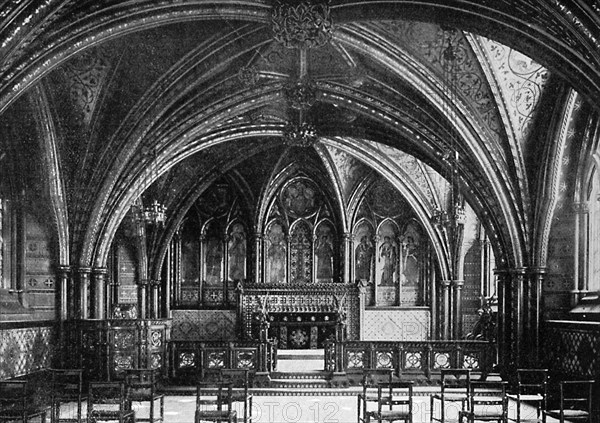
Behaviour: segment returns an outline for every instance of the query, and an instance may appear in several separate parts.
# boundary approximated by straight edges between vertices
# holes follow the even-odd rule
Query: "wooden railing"
[[[358,376],[367,368],[394,368],[396,375],[410,377],[418,381],[430,381],[437,378],[442,368],[463,368],[485,373],[490,372],[496,360],[496,345],[487,341],[427,341],[383,342],[350,341],[339,344],[328,342],[325,347],[325,369],[334,372],[346,372],[351,384],[355,383]]]
[[[126,369],[146,368],[159,369],[164,374],[166,368],[164,364],[170,332],[170,321],[166,319],[149,320],[141,319],[112,319],[97,321],[93,320],[71,321],[65,323],[65,366],[85,369],[84,377],[89,380],[113,380],[124,379]]]
[[[237,342],[211,342],[189,341],[170,341],[169,346],[169,377],[174,382],[184,384],[194,384],[199,380],[209,379],[218,375],[219,369],[249,369],[253,373],[269,373],[276,368],[276,343],[272,342],[261,343],[257,341]]]

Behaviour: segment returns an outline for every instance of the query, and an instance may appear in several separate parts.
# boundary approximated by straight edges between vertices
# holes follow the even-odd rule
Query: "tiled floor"
[[[253,423],[357,423],[357,401],[354,395],[335,396],[335,395],[304,396],[284,395],[280,394],[276,396],[253,396]],[[165,423],[194,423],[195,396],[187,395],[185,396],[166,396],[165,401]],[[430,402],[429,396],[414,396],[413,409],[413,423],[431,422]],[[148,417],[148,406],[134,403],[137,417]],[[535,411],[530,407],[523,407],[522,412],[522,419],[535,418]],[[448,419],[457,418],[457,409],[450,405],[446,409]],[[68,407],[60,417],[64,418],[73,417],[74,408]],[[509,417],[514,416],[516,412],[516,404],[512,401],[509,405]],[[239,417],[243,416],[243,407],[237,403],[235,408]],[[557,423],[554,419],[548,418],[547,423]],[[85,405],[83,409],[85,415]],[[436,416],[438,411],[436,406]]]
[[[353,423],[357,422],[356,409],[357,405],[355,396],[322,396],[254,396],[253,413],[253,423]],[[168,396],[165,402],[165,423],[176,423],[193,422],[195,406],[195,396]],[[430,402],[428,397],[424,396],[415,398],[413,405],[414,423],[425,422],[430,422]],[[526,408],[522,410],[522,419],[535,417],[535,412],[530,408]],[[449,405],[446,416],[450,419],[457,417],[457,409]],[[514,416],[516,405],[512,402],[509,406],[509,416]],[[243,407],[236,407],[239,416],[243,415]],[[148,410],[138,410],[138,414],[142,416],[146,414]],[[548,419],[548,423],[554,423],[554,419]]]

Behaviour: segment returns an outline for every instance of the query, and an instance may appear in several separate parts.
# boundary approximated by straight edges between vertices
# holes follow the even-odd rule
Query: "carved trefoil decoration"
[[[316,128],[312,124],[304,122],[305,123],[298,124],[288,123],[284,129],[284,144],[289,146],[304,147],[311,147],[317,142],[318,138]]]
[[[284,2],[278,1],[273,8],[271,18],[272,30],[274,39],[288,48],[311,48],[323,46],[332,39],[333,25],[330,12],[329,1],[303,1],[299,3],[293,2]]]

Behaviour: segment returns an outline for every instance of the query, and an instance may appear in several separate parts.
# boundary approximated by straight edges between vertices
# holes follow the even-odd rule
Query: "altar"
[[[279,349],[308,349],[323,348],[324,342],[335,337],[335,326],[340,312],[344,313],[347,340],[359,340],[360,301],[358,288],[354,284],[330,283],[326,284],[270,285],[246,285],[240,292],[239,311],[245,338],[250,339],[258,339],[260,331],[260,322],[265,316],[269,324],[269,338],[276,339]]]
[[[335,338],[336,313],[271,313],[269,317],[270,326],[269,331],[269,338],[276,339],[278,348],[283,349],[311,349],[324,348],[325,341],[334,340]]]

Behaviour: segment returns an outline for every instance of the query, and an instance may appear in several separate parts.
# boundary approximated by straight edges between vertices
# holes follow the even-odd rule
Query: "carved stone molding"
[[[304,147],[311,147],[317,142],[318,138],[315,126],[306,122],[299,124],[288,123],[284,129],[284,143],[289,146]]]
[[[304,1],[299,3],[291,3],[277,2],[272,11],[271,18],[271,26],[274,39],[288,48],[310,48],[322,46],[328,43],[332,39],[333,25],[331,17],[330,8],[328,2],[320,1]]]
[[[289,106],[294,109],[299,110],[308,110],[316,101],[316,89],[314,83],[309,80],[301,80],[285,87],[285,96]]]

